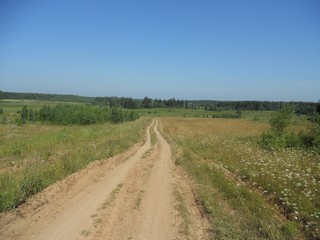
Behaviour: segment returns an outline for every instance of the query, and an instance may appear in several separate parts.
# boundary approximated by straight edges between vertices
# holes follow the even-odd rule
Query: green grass
[[[18,126],[7,124],[0,126],[0,211],[4,211],[16,207],[23,202],[30,196],[40,191],[49,185],[85,167],[92,161],[107,158],[124,151],[128,149],[145,137],[145,129],[150,120],[143,118],[136,121],[118,124],[107,124],[83,126],[51,126],[39,124]]]
[[[300,238],[300,229],[307,238],[317,238],[319,234],[319,201],[320,197],[319,180],[320,156],[310,151],[293,149],[268,151],[263,150],[256,144],[255,139],[269,126],[263,122],[240,119],[196,119],[174,118],[162,118],[162,124],[164,130],[182,150],[182,154],[176,161],[196,180],[197,192],[211,220],[213,230],[218,239],[283,239]],[[272,208],[276,203],[278,211]],[[247,184],[241,184],[241,179]]]

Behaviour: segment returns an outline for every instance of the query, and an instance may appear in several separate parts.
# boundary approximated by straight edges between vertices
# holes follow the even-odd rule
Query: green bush
[[[300,136],[294,132],[290,132],[284,135],[284,141],[285,147],[289,147],[291,148],[298,147],[302,146],[302,142]]]
[[[123,122],[124,119],[122,111],[119,109],[113,108],[111,112],[111,121],[114,123],[119,123]]]
[[[126,119],[126,120],[130,121],[134,121],[138,119],[139,119],[139,115],[135,113],[132,111],[131,110],[128,114],[127,118]]]
[[[292,132],[294,131],[289,132],[285,132],[284,127],[288,126],[290,117],[289,116],[291,113],[287,110],[280,110],[279,112],[274,114],[270,121],[271,128],[268,132],[264,132],[258,142],[260,146],[267,149],[276,148],[281,148],[285,147],[290,148],[308,148],[312,147],[313,148],[319,149],[320,145],[320,115],[316,114],[311,120],[313,124],[310,130],[306,133],[302,131],[298,133]]]
[[[24,124],[28,121],[35,121],[51,123],[59,125],[75,125],[73,124],[85,125],[108,122],[119,123],[125,121],[134,121],[140,117],[135,113],[133,111],[129,112],[126,110],[115,108],[109,109],[111,108],[93,106],[83,105],[60,104],[52,107],[48,106],[43,106],[37,113],[31,109],[29,109],[25,106],[20,112],[20,118],[16,119],[17,124]]]
[[[260,146],[266,149],[270,149],[275,148],[277,149],[285,147],[286,143],[285,144],[285,139],[283,136],[279,136],[278,134],[273,131],[269,131],[262,134],[260,139],[259,142]]]
[[[286,106],[275,112],[274,111],[273,115],[269,121],[271,128],[273,132],[279,135],[281,135],[284,133],[285,129],[289,124],[291,119],[294,112],[294,109],[290,106]]]

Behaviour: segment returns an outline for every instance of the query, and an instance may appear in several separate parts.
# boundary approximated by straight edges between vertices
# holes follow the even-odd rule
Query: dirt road
[[[91,163],[88,167],[55,184],[33,197],[15,211],[0,215],[0,239],[147,239],[208,239],[207,230],[208,223],[203,219],[195,203],[190,186],[184,175],[173,165],[170,146],[158,131],[159,121],[155,119],[147,129],[145,143],[135,147],[124,154],[108,159]],[[151,144],[151,133],[157,138],[156,143]],[[177,199],[177,195],[182,197]]]

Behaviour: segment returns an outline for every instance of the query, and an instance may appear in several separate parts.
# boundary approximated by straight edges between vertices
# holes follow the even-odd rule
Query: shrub
[[[289,124],[291,119],[294,112],[294,110],[293,108],[289,106],[285,106],[278,111],[273,113],[273,115],[269,121],[270,124],[272,129],[276,134],[281,135],[283,134],[285,129]]]
[[[299,135],[292,131],[290,132],[286,134],[285,133],[284,139],[285,147],[289,147],[293,148],[294,147],[298,147],[302,145],[302,143],[301,139]]]
[[[311,147],[319,149],[320,145],[320,115],[316,114],[311,120],[313,124],[312,128],[306,134],[302,131],[298,133],[298,134],[292,131],[288,133],[284,132],[286,126],[288,126],[291,112],[285,109],[286,110],[281,110],[273,115],[273,116],[270,120],[271,128],[268,132],[264,132],[258,142],[260,146],[267,149],[274,148],[284,148],[282,147],[297,148],[302,147],[309,148]]]
[[[20,120],[22,124],[24,124],[28,118],[28,111],[27,106],[24,106],[20,112]]]
[[[286,144],[284,138],[273,131],[269,131],[262,134],[260,139],[258,142],[262,148],[269,149],[275,148],[278,149],[284,147]]]
[[[122,111],[119,109],[113,108],[111,114],[111,121],[114,123],[119,123],[123,121],[124,119]]]
[[[51,123],[59,125],[71,125],[75,124],[86,125],[92,124],[109,122],[118,123],[125,121],[133,121],[139,118],[137,114],[132,111],[131,112],[125,111],[117,108],[95,107],[97,106],[80,105],[60,104],[53,107],[47,106],[42,107],[39,112],[35,112],[31,109],[24,107],[20,112],[20,118],[16,120],[18,124],[24,124],[26,120],[33,121],[37,121]]]
[[[131,110],[127,117],[127,120],[130,121],[134,121],[138,119],[139,117],[140,116],[132,111]]]

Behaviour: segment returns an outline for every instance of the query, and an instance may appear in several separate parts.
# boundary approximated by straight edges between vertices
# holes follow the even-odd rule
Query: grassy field
[[[220,239],[258,239],[262,238],[275,239],[303,238],[299,231],[307,238],[320,238],[320,158],[319,154],[310,150],[292,149],[265,151],[261,149],[256,142],[261,133],[270,126],[263,121],[255,121],[243,119],[198,119],[176,118],[162,118],[163,131],[168,134],[176,148],[182,150],[175,162],[182,166],[194,178],[199,196],[210,218],[215,235]],[[307,124],[300,118],[293,127],[302,128]]]
[[[37,124],[28,124],[20,126],[9,124],[4,124],[0,125],[0,211],[16,207],[23,202],[31,195],[41,190],[54,182],[62,179],[85,166],[94,160],[107,158],[124,151],[143,139],[146,126],[151,120],[144,118],[131,122],[116,124],[89,125],[87,126],[56,126]]]

